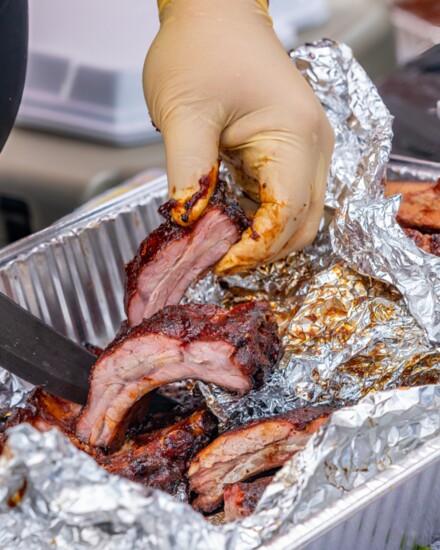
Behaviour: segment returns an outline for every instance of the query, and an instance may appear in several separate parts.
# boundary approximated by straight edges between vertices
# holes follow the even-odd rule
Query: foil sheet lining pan
[[[397,196],[384,199],[382,185],[368,187],[363,191],[356,192],[349,200],[345,201],[341,210],[336,214],[331,227],[332,249],[359,272],[378,278],[393,285],[400,290],[410,310],[433,344],[440,345],[440,258],[427,253],[418,247],[403,231],[395,220],[401,198]],[[440,177],[440,170],[436,176]]]
[[[368,481],[374,475],[438,433],[439,388],[435,385],[385,392],[379,391],[404,385],[437,382],[440,363],[440,353],[427,338],[427,324],[408,311],[410,300],[403,287],[391,284],[381,271],[370,273],[360,262],[371,250],[360,223],[357,239],[356,262],[337,242],[338,217],[364,194],[383,204],[383,176],[391,144],[391,120],[374,87],[347,47],[326,40],[294,50],[291,57],[320,97],[336,132],[336,148],[326,195],[327,220],[337,211],[331,235],[325,222],[315,243],[303,252],[244,276],[227,277],[219,281],[210,275],[188,292],[187,299],[228,305],[245,300],[261,298],[270,300],[279,321],[286,353],[265,388],[239,400],[211,386],[201,386],[209,405],[225,426],[297,407],[305,402],[349,404],[364,396],[361,402],[336,413],[310,441],[305,451],[286,464],[265,494],[255,515],[245,520],[224,526],[208,522],[186,505],[158,491],[143,488],[109,475],[55,431],[42,434],[25,425],[12,429],[7,448],[0,461],[1,492],[0,546],[6,548],[88,548],[209,548],[252,549],[261,545],[326,507],[345,492]],[[0,268],[3,288],[8,294],[53,324],[56,320],[47,304],[45,287],[35,292],[33,266],[42,271],[48,255],[57,275],[51,273],[53,289],[50,302],[55,308],[61,296],[60,325],[69,336],[101,344],[112,338],[123,315],[116,303],[122,304],[122,265],[134,252],[133,234],[139,241],[151,228],[146,227],[142,204],[151,213],[159,196],[164,198],[166,182],[153,200],[130,204],[116,201],[113,211],[91,212],[60,235],[41,241],[33,251]],[[16,379],[4,385],[3,404],[13,397],[17,403],[25,391]],[[91,281],[101,283],[99,299],[87,300]],[[104,317],[97,316],[98,331],[93,328],[96,312],[104,303]],[[62,289],[66,277],[75,301]],[[408,244],[403,232],[398,246]],[[73,276],[68,269],[81,264]],[[354,231],[347,220],[347,231]]]
[[[437,385],[375,393],[359,404],[334,413],[326,427],[313,436],[306,448],[282,469],[266,492],[254,516],[223,526],[210,524],[188,506],[159,491],[148,489],[108,474],[84,453],[77,451],[69,441],[56,431],[41,433],[24,424],[11,429],[6,449],[0,461],[0,548],[19,550],[57,548],[77,550],[95,547],[105,550],[211,549],[251,550],[271,541],[276,545],[276,537],[284,534],[314,513],[324,510],[349,490],[368,482],[376,474],[396,463],[410,452],[440,434],[440,389]]]

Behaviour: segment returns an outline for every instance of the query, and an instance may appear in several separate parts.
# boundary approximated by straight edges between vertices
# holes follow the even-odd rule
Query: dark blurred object
[[[440,162],[440,122],[437,105],[440,100],[440,45],[437,45],[409,63],[384,81],[379,87],[380,92],[386,105],[395,118],[394,130],[393,153],[431,161]]]
[[[27,0],[0,0],[0,152],[8,137],[15,120],[21,100],[25,79],[27,60],[28,32],[28,9]]]
[[[439,0],[396,0],[395,5],[403,9],[412,13],[434,25],[440,25],[440,4]]]
[[[391,9],[390,14],[394,29],[393,33],[394,37],[396,56],[398,64],[402,66],[433,47],[440,43],[440,5],[439,0],[387,0],[390,4]]]
[[[7,196],[2,196],[0,193],[0,246],[14,241],[29,235],[32,232],[30,222],[30,215],[28,207],[25,201]]]

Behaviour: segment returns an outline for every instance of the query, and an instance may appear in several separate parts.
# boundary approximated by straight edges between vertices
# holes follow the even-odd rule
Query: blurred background
[[[141,173],[136,182],[147,181],[164,172],[165,158],[160,136],[151,126],[143,96],[141,76],[145,54],[158,29],[156,2],[149,0],[130,0],[130,9],[120,0],[40,0],[30,3],[29,56],[25,90],[16,125],[0,157],[0,247],[39,230],[107,190],[111,190],[131,177]],[[381,89],[391,111],[399,118],[399,109],[405,113],[402,119],[406,121],[408,110],[407,98],[401,99],[401,90],[410,88],[418,80],[417,69],[411,68],[411,60],[440,42],[440,0],[271,0],[270,9],[276,31],[286,49],[323,37],[336,39],[349,45],[362,65]],[[419,114],[422,110],[434,133],[439,131],[439,141],[432,144],[429,139],[420,149],[419,157],[439,161],[440,126],[435,108],[440,96],[438,81],[440,66],[437,55],[433,71],[431,62],[429,95],[415,110],[413,124],[420,126]],[[408,70],[414,76],[408,82]]]

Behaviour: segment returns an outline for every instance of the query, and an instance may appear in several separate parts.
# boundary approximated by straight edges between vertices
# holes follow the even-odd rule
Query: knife
[[[4,295],[0,292],[0,318],[2,322],[0,333],[0,366],[23,379],[35,385],[42,386],[50,392],[65,399],[81,404],[86,404],[89,386],[89,376],[91,368],[98,358],[91,353],[71,340],[65,337]]]
[[[0,366],[34,385],[43,387],[52,394],[82,405],[86,403],[89,389],[89,375],[97,357],[79,345],[62,335],[4,295],[0,292],[0,318],[2,322],[2,330],[0,330]],[[151,396],[149,414],[160,412],[169,411],[179,404],[173,399],[154,392]]]
[[[54,395],[81,405],[85,405],[89,391],[89,378],[90,372],[97,359],[94,355],[68,338],[64,336],[17,304],[0,292],[0,318],[2,322],[2,330],[0,330],[0,366],[36,386],[41,386]],[[171,410],[179,403],[175,400],[155,392],[151,396],[149,414]]]

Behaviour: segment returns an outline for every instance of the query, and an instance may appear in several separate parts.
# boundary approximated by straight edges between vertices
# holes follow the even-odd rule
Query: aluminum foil
[[[286,464],[266,492],[255,515],[243,521],[219,527],[206,521],[186,504],[157,491],[144,488],[106,473],[56,431],[41,434],[24,425],[12,429],[0,463],[0,548],[118,548],[253,549],[294,528],[295,523],[328,506],[348,490],[368,481],[372,476],[439,432],[440,389],[436,386],[377,392],[403,384],[437,380],[440,356],[407,308],[408,297],[395,290],[382,272],[372,273],[350,260],[351,267],[333,252],[332,245],[345,260],[345,249],[338,249],[336,232],[340,225],[337,221],[331,238],[325,222],[317,241],[305,251],[244,276],[236,276],[218,280],[210,276],[187,293],[190,300],[230,305],[244,300],[262,298],[270,301],[278,318],[286,351],[283,360],[263,388],[239,400],[212,387],[202,386],[209,403],[225,425],[293,408],[304,402],[348,403],[367,395],[358,405],[341,410],[311,439],[305,451]],[[364,194],[382,204],[382,179],[391,141],[391,119],[376,90],[347,47],[327,40],[305,46],[292,53],[292,57],[320,98],[336,132],[336,148],[326,194],[327,221],[334,209],[347,209]],[[357,259],[370,252],[365,235],[357,232]],[[383,234],[376,246],[384,246]],[[5,388],[4,399],[13,395]]]
[[[400,201],[400,196],[384,199],[381,187],[378,191],[373,189],[358,193],[344,203],[342,208],[335,217],[331,230],[333,249],[352,266],[360,272],[373,276],[392,284],[400,290],[411,312],[434,344],[440,345],[440,258],[425,252],[406,236],[395,220]]]
[[[28,394],[32,389],[33,385],[18,377],[1,368],[0,369],[0,418],[7,416],[12,408],[21,405],[26,401]]]
[[[284,356],[274,373],[270,375],[264,387],[241,398],[235,396],[216,387],[200,384],[203,393],[211,409],[226,426],[238,424],[253,418],[282,413],[305,403],[326,403],[343,404],[356,401],[369,393],[396,387],[403,384],[418,384],[429,381],[437,383],[440,373],[440,350],[432,346],[421,327],[410,313],[400,293],[392,287],[372,278],[361,275],[327,252],[317,261],[315,255],[308,265],[304,260],[308,253],[304,252],[297,258],[306,272],[318,271],[293,285],[294,290],[291,295],[284,285],[285,294],[278,295],[276,284],[267,293],[282,327]],[[232,286],[222,292],[221,303],[225,304],[243,299],[244,287]],[[245,294],[245,299],[263,298],[262,291],[257,286]],[[316,245],[310,249],[316,253]]]
[[[0,460],[0,548],[7,550],[46,550],[50,548],[77,550],[95,547],[105,550],[172,550],[205,549],[228,550],[251,550],[271,541],[276,548],[276,537],[290,531],[314,513],[324,510],[351,489],[366,483],[377,473],[397,463],[402,457],[440,433],[440,389],[437,385],[373,394],[354,407],[348,407],[333,414],[330,420],[309,442],[305,450],[284,466],[266,491],[254,515],[241,521],[222,526],[211,524],[188,506],[159,491],[148,489],[108,474],[56,430],[41,434],[26,424],[11,429],[6,448]]]
[[[326,205],[333,208],[340,208],[346,198],[350,197],[355,192],[370,190],[377,190],[391,151],[392,125],[392,118],[368,76],[359,64],[353,60],[352,52],[347,46],[340,44],[336,48],[333,41],[324,40],[317,44],[311,45],[307,44],[293,51],[291,57],[316,93],[324,107],[334,130],[336,139],[333,159],[327,184]]]
[[[291,462],[282,469],[268,488],[259,504],[256,514],[243,522],[244,527],[257,529],[264,540],[287,531],[297,524],[323,509],[323,502],[328,508],[349,490],[358,487],[378,473],[398,463],[400,459],[440,433],[440,386],[424,386],[423,387],[372,394],[353,407],[348,407],[333,414],[328,425],[309,441],[304,451],[296,455]]]

